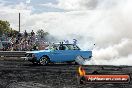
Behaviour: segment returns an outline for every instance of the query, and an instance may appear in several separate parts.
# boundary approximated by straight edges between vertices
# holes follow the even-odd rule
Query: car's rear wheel
[[[42,65],[47,65],[49,62],[49,58],[45,56],[43,56],[42,58],[41,56],[40,63]]]

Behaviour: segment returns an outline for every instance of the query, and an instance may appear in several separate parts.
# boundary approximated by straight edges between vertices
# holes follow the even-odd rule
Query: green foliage
[[[5,34],[12,33],[17,33],[17,31],[12,29],[10,26],[10,23],[8,21],[4,21],[0,20],[0,37],[4,32]]]
[[[49,34],[49,33],[44,31],[43,29],[40,29],[36,32],[39,37],[43,38]]]

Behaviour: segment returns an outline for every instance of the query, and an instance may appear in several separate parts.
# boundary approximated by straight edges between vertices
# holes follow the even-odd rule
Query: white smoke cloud
[[[31,1],[32,0],[26,0],[26,2],[28,5]]]
[[[87,62],[84,64],[99,64],[104,65],[102,64],[111,65],[132,65],[132,59],[131,61],[132,53],[132,28],[131,24],[132,22],[132,11],[131,7],[132,1],[130,0],[58,0],[58,4],[46,4],[46,6],[48,6],[63,9],[67,11],[68,12],[45,12],[37,14],[31,14],[32,12],[32,8],[28,7],[27,8],[25,4],[21,4],[17,6],[8,6],[0,5],[1,10],[0,8],[1,15],[0,13],[0,18],[3,19],[9,20],[13,27],[17,29],[17,24],[16,19],[18,19],[17,15],[18,11],[17,8],[25,13],[21,13],[22,21],[22,31],[27,30],[29,33],[32,29],[36,31],[38,30],[36,29],[43,29],[48,32],[54,37],[61,40],[67,39],[71,39],[77,38],[78,42],[81,47],[81,48],[86,50],[91,47],[94,43],[96,43],[96,47],[93,51],[93,59],[91,62]]]
[[[60,23],[56,23],[54,24],[58,26],[54,28],[53,26],[54,30],[59,30],[59,33],[53,32],[54,33],[58,35],[56,36],[61,36],[61,38],[65,38],[65,37],[70,39],[71,38],[76,37],[76,35],[74,35],[66,37],[67,34],[77,34],[80,36],[79,40],[83,49],[87,49],[89,44],[88,42],[92,40],[89,39],[94,39],[96,42],[96,47],[93,51],[93,57],[94,61],[92,61],[92,64],[113,65],[132,65],[131,61],[132,51],[132,41],[131,43],[132,35],[131,36],[132,31],[131,29],[132,17],[129,15],[132,15],[132,10],[130,9],[132,1],[129,0],[125,1],[124,0],[120,1],[111,1],[111,3],[109,6],[110,1],[106,0],[102,1],[104,2],[97,2],[99,3],[94,10],[83,9],[83,11],[79,11],[83,8],[82,6],[74,7],[75,6],[71,4],[71,8],[70,6],[68,7],[62,4],[63,7],[64,9],[69,10],[80,10],[78,11],[71,11],[63,14],[64,17],[60,16],[58,19],[56,18],[58,21],[56,22],[62,22]],[[90,63],[89,61],[84,64],[88,64]],[[61,27],[57,27],[60,25],[61,23]],[[73,2],[72,2],[72,3],[76,4]],[[64,8],[65,7],[67,7],[68,8]]]
[[[131,56],[132,58],[132,50],[131,52],[132,48],[132,40],[130,39],[123,39],[120,43],[113,45],[109,46],[106,48],[97,49],[93,50],[93,58],[94,60],[89,61],[91,62],[87,62],[84,64],[92,64],[90,63],[94,64],[99,65],[97,64],[108,65],[106,64],[113,65],[132,65],[132,64],[131,60],[132,62]]]
[[[125,1],[126,0],[56,0],[59,2],[57,4],[49,3],[50,2],[46,3],[40,5],[50,7],[62,9],[68,11],[78,11],[96,9],[107,9],[112,8],[118,5],[120,1],[120,3],[121,3]]]
[[[59,7],[57,8],[63,8],[65,10],[83,10],[90,9],[95,7],[97,3],[97,0],[58,0],[58,2],[59,2],[57,6]]]

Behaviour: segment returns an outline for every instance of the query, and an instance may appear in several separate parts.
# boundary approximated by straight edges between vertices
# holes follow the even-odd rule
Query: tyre
[[[39,64],[40,62],[40,65],[47,65],[49,62],[49,58],[45,56],[41,57]]]

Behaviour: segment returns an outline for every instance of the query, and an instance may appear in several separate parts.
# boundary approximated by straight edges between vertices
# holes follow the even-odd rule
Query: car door
[[[54,50],[51,52],[52,58],[51,60],[54,62],[64,62],[69,60],[70,58],[70,54],[69,50],[68,50],[66,45],[64,45],[62,46],[66,48],[64,49],[59,48],[60,46],[59,47],[58,45],[58,50]]]
[[[65,56],[68,58],[65,58],[65,61],[74,61],[76,57],[80,52],[80,50],[69,50],[62,52],[66,54]]]
[[[74,61],[76,58],[80,53],[80,49],[76,46],[75,46],[72,44],[67,44],[65,45],[66,49],[61,51],[61,52],[63,55],[62,54],[63,58],[62,56],[63,59],[61,60],[66,61]],[[74,49],[74,47],[75,47],[75,48]]]
[[[60,58],[61,60],[66,61],[74,61],[79,54],[80,56],[81,51],[80,51],[79,47],[75,46],[77,45],[69,44],[67,44],[65,45],[66,49],[61,51],[62,55],[62,58]]]
[[[60,50],[54,50],[50,52],[51,54],[51,61],[54,62],[62,62],[61,59],[63,56],[62,51]]]
[[[68,55],[69,59],[67,60],[71,61],[74,61],[79,54],[80,56],[81,51],[80,53],[80,48],[77,46],[73,44],[68,44],[67,47],[69,48],[68,53],[69,57]]]

